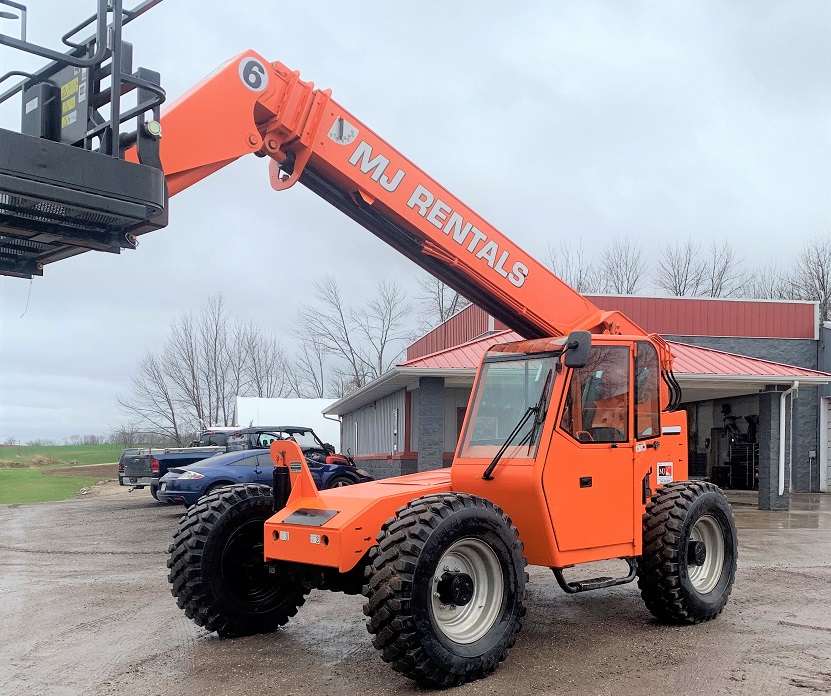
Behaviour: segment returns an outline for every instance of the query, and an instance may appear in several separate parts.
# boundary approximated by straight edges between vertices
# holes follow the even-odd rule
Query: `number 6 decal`
[[[239,75],[244,85],[253,91],[258,92],[264,90],[268,84],[268,73],[264,65],[256,58],[249,57],[242,60],[239,65]]]

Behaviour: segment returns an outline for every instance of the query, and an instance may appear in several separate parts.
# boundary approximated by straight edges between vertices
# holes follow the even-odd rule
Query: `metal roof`
[[[674,372],[684,391],[686,402],[756,393],[769,385],[799,383],[805,385],[831,384],[831,374],[804,368],[671,341],[670,346],[675,357]],[[471,385],[483,354],[493,345],[523,340],[522,336],[509,330],[491,333],[457,347],[443,350],[405,362],[353,393],[337,401],[325,410],[323,414],[342,415],[404,388],[411,390],[417,387],[421,376],[443,376],[449,386]]]
[[[609,295],[586,295],[599,309],[620,311],[645,330],[663,335],[689,336],[696,335],[761,338],[818,339],[819,310],[817,302],[790,300],[747,300],[715,298],[656,297]],[[486,333],[507,329],[505,325],[493,319],[482,309],[474,305],[469,305],[412,344],[407,349],[407,359],[411,360],[449,348],[457,346]]]

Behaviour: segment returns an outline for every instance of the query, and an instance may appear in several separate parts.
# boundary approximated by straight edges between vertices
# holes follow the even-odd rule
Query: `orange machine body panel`
[[[271,447],[271,456],[277,466],[288,466],[291,470],[292,490],[286,507],[267,520],[264,529],[264,555],[266,560],[290,561],[334,568],[342,572],[350,571],[376,541],[376,536],[384,522],[394,515],[398,508],[417,498],[450,490],[450,471],[446,469],[426,472],[318,492],[298,445],[291,441],[275,441]],[[304,524],[302,519],[315,520],[315,511],[328,518],[322,523]]]

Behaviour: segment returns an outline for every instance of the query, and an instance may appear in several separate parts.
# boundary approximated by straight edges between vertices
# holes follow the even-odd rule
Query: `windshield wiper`
[[[541,429],[540,427],[544,422],[547,413],[548,403],[548,394],[553,371],[549,369],[539,400],[536,406],[536,412],[528,444],[530,455],[530,450],[536,441],[536,438]]]
[[[492,473],[517,434],[521,431],[532,414],[535,415],[534,424],[532,428],[519,444],[521,446],[528,442],[530,448],[535,441],[537,432],[540,424],[544,421],[545,415],[543,409],[546,404],[548,389],[553,371],[549,370],[541,395],[536,405],[528,407],[515,427],[500,448],[489,465],[483,473],[482,480],[493,480]]]

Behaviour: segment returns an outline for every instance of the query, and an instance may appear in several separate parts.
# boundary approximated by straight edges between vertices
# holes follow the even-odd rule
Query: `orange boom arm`
[[[330,98],[330,90],[319,90],[279,62],[269,63],[250,50],[230,60],[175,102],[162,116],[161,158],[171,196],[249,152],[271,158],[271,186],[280,191],[299,181],[451,287],[527,338],[562,336],[577,328],[599,333],[642,335],[646,332],[618,312],[604,312],[580,295]],[[672,360],[666,350],[665,364]]]

